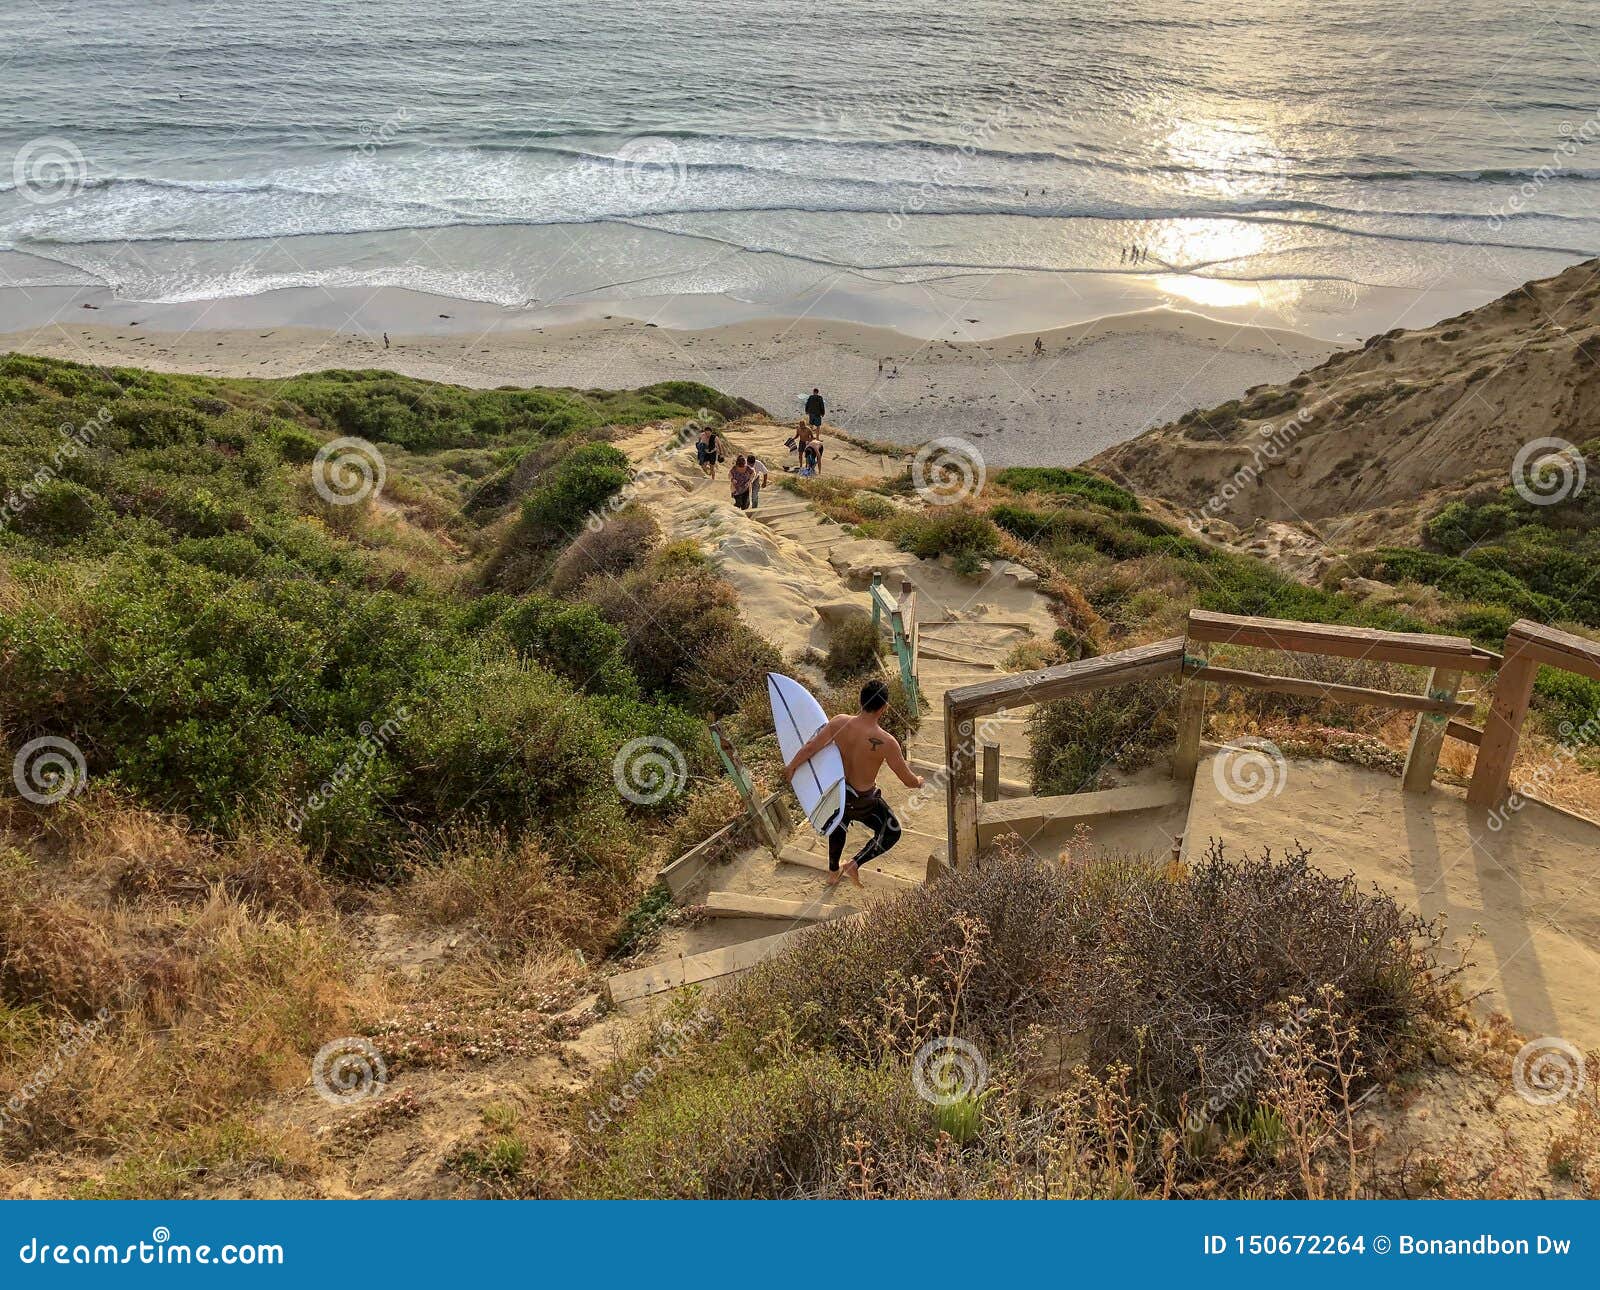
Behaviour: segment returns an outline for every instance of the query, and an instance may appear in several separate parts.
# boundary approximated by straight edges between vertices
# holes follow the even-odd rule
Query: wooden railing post
[[[1423,713],[1417,715],[1403,775],[1403,789],[1408,792],[1427,793],[1431,787],[1449,721],[1447,713]],[[1455,700],[1464,674],[1451,669],[1435,668],[1430,670],[1426,692],[1428,697],[1443,701]]]
[[[1504,658],[1497,675],[1491,709],[1485,725],[1467,795],[1468,803],[1488,809],[1498,806],[1506,794],[1522,728],[1531,699],[1538,663],[1523,650],[1523,638],[1513,634],[1507,637]]]
[[[947,771],[947,816],[949,869],[957,871],[975,863],[978,851],[977,750],[973,716],[957,708],[947,692],[945,707],[945,759]]]
[[[882,573],[874,569],[869,590],[869,597],[871,604],[872,623],[875,630],[881,630],[881,613],[878,592],[882,582]]]
[[[981,747],[982,758],[981,800],[985,802],[996,802],[999,798],[1000,750],[998,743],[986,742]]]
[[[760,837],[776,859],[781,853],[782,845],[771,819],[763,809],[753,787],[753,783],[734,746],[722,730],[717,719],[709,723],[719,756],[728,775],[733,782]]]
[[[1206,683],[1203,670],[1209,654],[1208,644],[1185,642],[1184,672],[1181,687],[1172,775],[1174,782],[1192,784],[1195,778],[1203,729]],[[1190,675],[1191,659],[1195,668]]]
[[[920,699],[918,675],[918,628],[916,620],[916,591],[911,579],[902,577],[899,609],[903,633],[907,643],[907,653],[902,665],[909,703],[914,713],[920,708]]]

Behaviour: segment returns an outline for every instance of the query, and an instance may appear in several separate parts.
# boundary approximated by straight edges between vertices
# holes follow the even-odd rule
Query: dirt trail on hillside
[[[824,886],[825,841],[804,824],[786,840],[781,863],[757,846],[710,871],[682,900],[692,904],[712,890],[730,895],[799,902],[809,917],[794,921],[730,917],[673,926],[645,959],[647,964],[719,950],[806,925],[811,917],[849,912],[925,880],[930,859],[943,860],[947,847],[943,707],[946,690],[1003,676],[1006,658],[1019,643],[1048,640],[1058,624],[1032,570],[996,559],[975,576],[958,573],[944,561],[921,559],[880,540],[853,537],[781,485],[786,426],[751,421],[728,430],[729,457],[754,450],[770,469],[769,483],[755,512],[734,508],[724,468],[713,482],[702,477],[689,445],[676,445],[673,426],[651,427],[617,443],[640,471],[635,494],[672,538],[695,537],[739,594],[741,613],[750,626],[777,645],[798,679],[820,689],[822,676],[798,657],[807,650],[826,651],[831,625],[845,615],[869,613],[868,587],[876,570],[896,595],[904,578],[914,587],[920,636],[918,681],[923,703],[922,722],[906,748],[907,759],[928,781],[921,790],[909,790],[885,770],[879,784],[905,830],[895,850],[870,865],[865,888]],[[1100,821],[1091,832],[1094,844],[1121,851],[1163,852],[1182,825],[1182,809]],[[1025,713],[998,716],[986,724],[982,737],[1000,745],[1002,796],[1024,795],[1030,788],[1031,760]],[[825,461],[828,477],[873,483],[900,473],[906,463],[830,437]],[[1033,840],[1039,852],[1055,855],[1068,836],[1048,829]],[[867,835],[854,831],[845,855],[853,854]]]

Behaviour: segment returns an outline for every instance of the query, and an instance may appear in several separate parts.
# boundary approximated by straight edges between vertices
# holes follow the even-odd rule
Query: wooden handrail
[[[1388,707],[1399,710],[1443,714],[1453,717],[1466,717],[1474,713],[1474,705],[1467,701],[1434,699],[1429,697],[1336,683],[1258,673],[1200,663],[1193,659],[1185,661],[1184,670],[1185,677],[1196,677],[1207,683],[1235,685],[1316,699],[1329,699],[1356,705]]]
[[[1183,660],[1183,638],[1177,637],[1107,655],[1002,677],[947,691],[946,698],[947,719],[953,711],[958,718],[989,714],[1011,708],[1047,702],[1074,693],[1178,674]]]
[[[1572,672],[1600,682],[1600,644],[1577,635],[1541,625],[1528,620],[1520,620],[1511,627],[1507,643],[1509,653],[1513,637],[1518,641],[1521,653],[1541,664]]]
[[[1388,631],[1344,625],[1305,623],[1193,610],[1188,615],[1187,640],[1381,661],[1470,672],[1492,671],[1494,663],[1465,637]]]
[[[1468,792],[1468,803],[1490,810],[1497,809],[1505,797],[1539,666],[1550,666],[1600,681],[1600,643],[1524,619],[1515,622],[1508,634],[1489,716],[1485,723]]]
[[[1178,637],[1104,656],[1003,677],[945,692],[945,759],[949,868],[958,869],[974,862],[978,851],[979,796],[978,791],[979,753],[976,721],[978,717],[1062,698],[1066,695],[1179,674],[1183,660],[1183,639]]]

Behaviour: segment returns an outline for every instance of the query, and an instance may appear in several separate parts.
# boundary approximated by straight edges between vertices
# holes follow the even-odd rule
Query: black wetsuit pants
[[[845,811],[838,825],[828,834],[829,866],[831,871],[838,871],[849,827],[852,822],[864,823],[873,829],[873,835],[856,855],[853,862],[859,866],[882,855],[898,843],[902,832],[900,823],[877,788],[860,793],[847,785]]]

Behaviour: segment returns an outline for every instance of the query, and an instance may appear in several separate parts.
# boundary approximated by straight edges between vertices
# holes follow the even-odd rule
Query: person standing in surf
[[[837,826],[828,834],[829,868],[828,886],[837,885],[842,874],[861,887],[858,868],[890,850],[901,839],[902,827],[875,783],[885,763],[908,788],[919,789],[925,781],[908,767],[898,742],[880,723],[889,701],[888,686],[876,678],[862,687],[858,714],[834,716],[798,750],[785,769],[785,781],[792,781],[800,766],[831,742],[839,748],[845,771],[845,809]],[[851,822],[863,823],[873,830],[872,836],[855,856],[841,867],[841,860]]]

